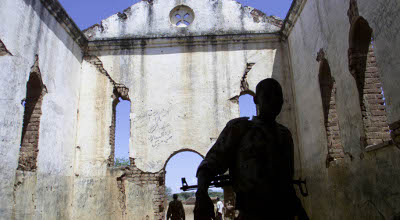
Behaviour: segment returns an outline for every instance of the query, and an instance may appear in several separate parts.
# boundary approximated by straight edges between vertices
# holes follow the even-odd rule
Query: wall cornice
[[[58,0],[40,0],[40,1],[43,5],[54,17],[57,21],[65,30],[71,37],[84,51],[87,46],[87,44],[88,40],[72,19],[67,13]]]
[[[217,45],[226,44],[233,44],[249,42],[254,43],[261,43],[271,41],[280,41],[280,33],[265,33],[261,34],[248,34],[226,35],[197,36],[185,37],[176,37],[154,38],[146,38],[118,39],[108,40],[88,41],[88,52],[104,51],[111,50],[116,50],[131,49],[147,47],[146,48],[162,47],[185,46]]]
[[[283,38],[286,39],[290,35],[291,31],[296,23],[298,18],[302,12],[303,9],[307,1],[308,0],[293,0],[292,4],[287,15],[285,19],[282,27],[280,32],[281,32]]]

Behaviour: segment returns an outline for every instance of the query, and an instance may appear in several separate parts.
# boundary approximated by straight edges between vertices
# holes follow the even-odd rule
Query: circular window
[[[170,20],[172,24],[178,27],[188,27],[194,20],[194,13],[192,9],[186,6],[182,5],[180,6],[178,6],[173,9],[170,14]]]

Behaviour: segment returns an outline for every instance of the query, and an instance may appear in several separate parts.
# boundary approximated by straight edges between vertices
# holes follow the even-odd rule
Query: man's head
[[[177,194],[173,194],[173,199],[176,200],[178,199],[178,195]]]
[[[256,89],[256,95],[254,98],[254,103],[258,105],[259,117],[268,120],[274,120],[279,114],[282,108],[283,102],[283,96],[282,89],[279,83],[275,79],[269,78],[263,80],[257,84]]]
[[[219,201],[220,201],[220,198],[218,196],[216,200]]]

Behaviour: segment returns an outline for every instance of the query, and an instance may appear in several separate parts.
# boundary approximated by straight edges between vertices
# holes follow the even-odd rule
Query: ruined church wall
[[[200,44],[185,38],[181,43],[176,43],[177,39],[172,39],[163,46],[157,46],[153,40],[144,41],[141,47],[127,49],[101,50],[96,52],[95,47],[89,48],[90,54],[98,58],[97,63],[84,60],[82,67],[82,84],[88,85],[81,88],[79,115],[77,158],[73,214],[74,219],[83,219],[93,216],[100,219],[114,218],[145,219],[161,219],[166,207],[164,203],[165,177],[164,169],[169,158],[177,152],[189,150],[205,155],[228,121],[239,116],[238,96],[244,91],[254,93],[256,84],[264,78],[273,77],[282,83],[285,95],[285,105],[279,121],[289,127],[295,138],[296,133],[287,56],[284,48],[277,37],[271,36],[261,41],[256,40],[237,43],[230,41],[215,41],[216,38],[211,38]],[[129,149],[130,161],[136,163],[126,168],[109,167],[107,161],[111,152],[111,146],[109,141],[112,119],[113,81],[129,89],[129,98],[131,102],[131,132]],[[245,69],[254,62],[247,74]],[[245,88],[241,88],[242,83],[246,84]]]
[[[350,4],[349,0],[326,1],[320,0],[308,0],[289,35],[288,41],[293,78],[295,106],[296,110],[301,160],[303,168],[302,174],[307,180],[310,196],[304,199],[304,204],[312,219],[392,219],[400,213],[400,199],[399,195],[400,169],[399,159],[400,151],[394,144],[368,152],[360,142],[363,130],[363,124],[356,81],[349,71],[349,60],[348,56],[350,24],[347,14]],[[386,108],[389,124],[396,122],[400,117],[398,105],[399,83],[399,66],[396,54],[399,50],[398,26],[400,21],[398,17],[399,4],[394,1],[386,1],[358,0],[359,14],[366,19],[373,30],[374,46],[376,61],[386,101]],[[341,141],[344,148],[344,159],[335,160],[331,162],[327,161],[328,151],[320,88],[318,76],[320,64],[317,60],[317,54],[322,48],[330,67],[332,76],[336,82],[336,111],[338,118]]]
[[[80,79],[80,67],[82,59],[82,53],[79,46],[56,19],[43,5],[41,1],[27,0],[2,0],[0,6],[0,44],[5,45],[0,47],[0,77],[2,81],[0,88],[0,185],[0,219],[69,219],[70,193],[73,181],[73,167],[76,126]],[[47,87],[47,92],[42,98],[38,147],[37,168],[35,172],[17,170],[19,159],[24,111],[23,101],[26,97],[27,84],[31,70],[35,63],[35,55],[38,55],[38,65],[43,83]]]
[[[159,171],[173,152],[185,149],[192,149],[204,156],[228,121],[239,116],[239,108],[237,100],[241,93],[241,81],[248,83],[249,91],[255,91],[256,83],[265,78],[272,77],[282,82],[285,92],[287,104],[281,117],[284,124],[292,128],[290,95],[291,89],[286,67],[282,65],[285,61],[285,56],[278,39],[258,43],[251,43],[223,44],[211,42],[204,45],[188,44],[184,46],[156,47],[149,45],[129,50],[103,51],[97,54],[110,75],[113,79],[129,88],[129,95],[131,103],[131,124],[130,157],[135,159],[136,165],[145,171],[154,172]],[[248,63],[255,63],[249,72],[245,75],[246,68]]]
[[[166,37],[212,35],[254,33],[277,33],[280,29],[279,25],[282,21],[272,17],[268,17],[262,12],[249,6],[243,6],[239,3],[233,0],[165,0],[147,0],[140,1],[123,11],[113,15],[97,24],[84,31],[89,40],[123,39],[134,38],[151,38]],[[186,27],[179,27],[176,25],[179,19],[170,20],[170,16],[174,17],[172,13],[175,8],[183,5],[190,8],[190,16],[187,17],[182,14],[183,20],[187,21],[190,25]]]

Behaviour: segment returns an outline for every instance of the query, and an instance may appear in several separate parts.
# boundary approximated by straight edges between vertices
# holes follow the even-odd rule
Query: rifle
[[[213,178],[211,182],[209,187],[221,187],[233,185],[231,179],[229,175],[220,175]],[[297,185],[299,188],[300,192],[303,197],[307,197],[309,195],[307,185],[306,179],[302,180],[301,178],[297,180],[292,180],[292,184]],[[182,183],[182,187],[180,189],[184,191],[184,192],[190,190],[196,189],[199,187],[196,185],[191,185],[189,186],[186,181],[186,178],[182,177],[184,178],[181,178]],[[304,184],[304,189],[303,187]]]
[[[221,175],[214,177],[211,182],[209,187],[215,187],[219,188],[221,187],[228,186],[232,185],[232,183],[229,175]],[[197,189],[198,187],[198,185],[191,185],[189,186],[186,181],[186,178],[182,177],[184,178],[181,178],[182,183],[182,187],[180,189],[184,191],[184,192],[190,190]]]

